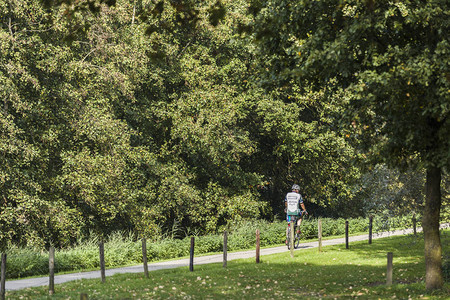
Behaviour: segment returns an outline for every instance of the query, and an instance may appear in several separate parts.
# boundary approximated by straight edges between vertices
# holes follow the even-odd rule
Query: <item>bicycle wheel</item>
[[[297,249],[299,247],[300,241],[300,235],[296,233],[295,232],[294,243],[294,249]]]

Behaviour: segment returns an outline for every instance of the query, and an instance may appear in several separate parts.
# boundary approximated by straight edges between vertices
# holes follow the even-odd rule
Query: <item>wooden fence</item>
[[[54,295],[54,289],[55,251],[54,247],[50,247],[49,252],[49,295]],[[0,296],[0,300],[5,300],[5,287],[7,260],[7,256],[4,252],[1,256],[1,275]],[[106,282],[105,269],[104,246],[103,241],[99,243],[99,255],[101,278],[102,283]],[[142,239],[142,248],[144,273],[147,278],[149,277],[147,255],[147,244],[146,239]],[[387,285],[392,284],[392,262],[393,254],[388,252],[387,273],[387,277],[386,281]],[[190,249],[189,269],[192,273],[194,270],[194,258],[195,238],[191,236]],[[223,267],[227,268],[227,248],[228,234],[226,230],[223,235]],[[260,230],[256,229],[256,263],[260,263]],[[318,247],[320,253],[322,250],[322,220],[318,219]],[[349,249],[349,224],[346,220],[345,227],[345,239],[346,249]],[[372,244],[372,226],[373,218],[369,217],[369,244]],[[79,299],[88,299],[87,294],[81,294]],[[416,234],[416,224],[414,216],[413,218],[414,234]],[[293,252],[294,248],[291,243],[291,257],[294,257]],[[293,237],[290,238],[291,242],[293,242]],[[290,233],[294,233],[292,229]]]

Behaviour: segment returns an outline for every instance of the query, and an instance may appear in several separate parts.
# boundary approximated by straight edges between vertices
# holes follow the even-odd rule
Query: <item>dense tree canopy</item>
[[[196,3],[187,1],[182,7],[173,2],[121,1],[114,3],[93,2],[89,5],[28,0],[24,2],[1,1],[1,70],[3,103],[1,116],[2,174],[2,207],[0,219],[3,245],[7,242],[65,245],[91,230],[106,234],[111,230],[129,229],[147,236],[156,237],[176,224],[209,233],[234,220],[263,217],[270,218],[282,211],[283,195],[293,182],[299,182],[310,201],[323,205],[351,196],[351,180],[359,173],[348,160],[353,155],[352,148],[333,128],[339,108],[334,104],[321,104],[324,90],[304,97],[296,89],[276,90],[268,94],[256,84],[255,46],[239,35],[239,25],[251,21],[244,2],[229,1]]]

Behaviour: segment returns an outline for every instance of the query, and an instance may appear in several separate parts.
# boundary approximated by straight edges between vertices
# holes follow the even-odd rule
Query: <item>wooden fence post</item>
[[[373,216],[370,216],[369,219],[369,238],[368,243],[371,244],[372,244],[372,232],[373,220]]]
[[[49,295],[53,295],[54,293],[54,280],[55,262],[55,248],[52,246],[50,246],[49,251]]]
[[[294,256],[294,233],[295,235],[294,230],[295,230],[294,227],[294,221],[290,221],[290,243],[289,241],[290,245],[290,254],[292,259]]]
[[[223,268],[226,268],[227,266],[227,235],[228,237],[227,231],[224,231],[224,235],[223,248]]]
[[[189,268],[192,273],[194,269],[193,263],[194,265],[194,249],[195,241],[194,237],[191,237],[190,250],[190,268]]]
[[[256,231],[256,263],[260,263],[260,231],[258,228]]]
[[[146,239],[144,237],[142,240],[142,250],[143,258],[144,274],[146,278],[149,278],[148,266],[147,253]]]
[[[6,265],[7,257],[6,253],[2,253],[1,256],[1,279],[0,298],[1,300],[5,300],[5,292],[6,274]]]
[[[347,221],[345,221],[345,237],[346,249],[349,249],[349,222]]]
[[[413,229],[414,235],[417,235],[416,224],[417,226],[417,221],[415,215],[416,214],[413,214],[412,221],[413,225]]]
[[[388,252],[387,255],[387,265],[386,280],[386,284],[388,285],[392,285],[393,275],[393,254],[392,252]]]
[[[106,280],[105,271],[105,265],[104,248],[104,243],[102,240],[99,244],[99,250],[100,262],[101,280],[103,284]]]
[[[80,300],[88,300],[88,295],[85,293],[81,293],[80,296]]]
[[[318,236],[319,244],[318,248],[319,252],[322,252],[322,219],[319,219],[318,222]]]

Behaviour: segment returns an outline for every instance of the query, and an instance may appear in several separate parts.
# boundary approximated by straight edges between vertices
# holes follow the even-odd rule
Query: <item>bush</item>
[[[279,223],[273,223],[260,230],[260,243],[262,247],[274,245],[284,243],[285,237],[285,232],[286,224],[285,222]]]
[[[7,253],[7,265],[6,274],[7,278],[17,278],[44,274],[48,273],[48,254],[41,252],[35,250],[37,249],[27,248],[20,248],[14,247],[9,249]]]
[[[190,243],[188,239],[180,240],[171,239],[167,239],[157,243],[150,243],[150,247],[156,255],[149,261],[162,260],[167,259],[176,258],[189,255],[190,247]]]
[[[206,236],[202,236],[196,237],[195,242],[195,252],[199,254],[209,253],[214,252],[218,252],[223,251],[223,237],[218,235],[210,235]]]

